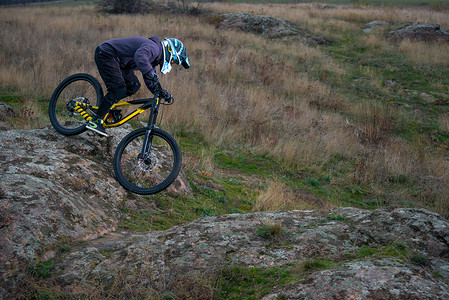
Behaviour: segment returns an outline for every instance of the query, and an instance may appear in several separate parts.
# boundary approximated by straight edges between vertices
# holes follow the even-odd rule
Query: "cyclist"
[[[99,73],[107,88],[107,93],[103,98],[100,104],[97,112],[86,126],[86,128],[94,131],[104,136],[108,136],[103,126],[103,118],[109,111],[113,104],[126,97],[135,94],[141,86],[140,82],[134,73],[134,70],[138,70],[142,73],[145,84],[150,91],[155,95],[157,94],[168,101],[172,101],[172,96],[164,89],[160,85],[155,68],[159,65],[162,74],[167,74],[171,69],[171,63],[182,65],[186,70],[190,66],[185,47],[180,40],[173,38],[166,38],[161,42],[156,35],[150,38],[140,37],[132,37],[113,39],[103,42],[96,48],[94,57]]]

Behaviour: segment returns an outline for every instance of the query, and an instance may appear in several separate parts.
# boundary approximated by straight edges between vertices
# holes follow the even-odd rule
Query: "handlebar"
[[[160,103],[162,105],[172,105],[174,103],[174,99],[172,95],[168,94],[170,97],[168,99],[164,97],[163,98],[160,92],[154,94],[154,98],[159,98],[161,100]]]
[[[172,97],[168,99],[164,98],[161,99],[164,99],[164,102],[161,102],[162,105],[172,105],[174,102],[174,98]]]

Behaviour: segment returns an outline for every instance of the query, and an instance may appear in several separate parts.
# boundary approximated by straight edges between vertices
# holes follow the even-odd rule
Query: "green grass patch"
[[[285,284],[294,279],[287,268],[255,268],[235,266],[224,268],[219,275],[217,282],[218,291],[216,295],[218,299],[259,299],[272,291],[273,286],[277,286]]]
[[[139,231],[160,230],[164,230],[174,226],[192,221],[202,217],[216,216],[235,213],[245,213],[251,211],[252,203],[248,196],[252,193],[242,191],[239,193],[228,194],[226,189],[209,187],[200,181],[190,180],[190,185],[193,191],[194,197],[178,195],[170,193],[164,193],[148,197],[148,201],[152,201],[158,209],[146,210],[141,210],[121,209],[125,216],[119,225],[119,230]],[[243,187],[238,187],[228,182],[224,184],[232,191],[234,187],[237,190]]]
[[[311,260],[303,262],[302,262],[297,266],[297,270],[304,275],[306,275],[319,271],[333,268],[337,265],[331,260],[327,258],[318,258]]]
[[[378,250],[377,248],[367,247],[362,247],[361,249],[357,251],[358,256],[361,257],[373,256],[374,255],[378,252]]]
[[[191,196],[184,196],[166,192],[154,195],[148,197],[148,201],[153,202],[158,209],[152,210],[138,210],[122,209],[125,216],[119,226],[119,230],[141,231],[169,229],[171,226],[181,224],[205,217],[236,213],[246,213],[251,211],[256,193],[253,183],[249,183],[243,178],[237,175],[222,175],[220,171],[213,174],[207,174],[203,171],[195,164],[184,167],[193,195]],[[183,152],[183,156],[188,160],[187,156],[194,158],[199,156],[202,150],[195,141],[199,137],[194,133],[181,130],[177,131]]]
[[[427,103],[418,96],[422,93],[433,95],[440,93],[447,93],[447,87],[449,83],[449,70],[447,66],[414,64],[395,47],[388,51],[374,47],[366,47],[360,37],[360,32],[350,32],[343,33],[337,31],[338,39],[324,50],[335,60],[341,62],[348,69],[347,76],[329,77],[328,84],[347,95],[348,99],[352,99],[354,103],[358,103],[362,100],[378,102],[385,107],[394,107],[395,114],[390,132],[412,140],[423,134],[430,136],[440,135],[442,142],[447,139],[446,134],[440,134],[438,126],[438,117],[442,114],[449,113],[448,105],[437,105]],[[390,90],[373,82],[384,81],[394,82],[395,88]],[[358,122],[356,116],[348,115],[349,119]],[[392,30],[400,25],[396,25],[388,29]],[[398,93],[399,89],[406,92]]]
[[[374,247],[368,246],[364,246],[359,249],[356,254],[353,258],[356,259],[364,259],[368,257],[387,258],[405,258],[410,256],[410,252],[408,247],[404,244],[399,242],[393,242],[384,246]]]
[[[302,262],[298,264],[290,264],[286,266],[270,268],[253,267],[231,266],[223,268],[219,274],[217,281],[217,286],[216,299],[260,299],[265,295],[273,291],[273,287],[287,285],[300,279],[306,277],[315,272],[335,268],[337,264],[327,258],[317,258],[311,260]]]
[[[285,237],[288,233],[288,230],[279,223],[264,223],[257,227],[257,235],[262,238],[268,240],[272,240],[276,241],[280,240]]]
[[[274,170],[279,169],[279,163],[274,160],[274,159],[267,155],[260,155],[247,151],[217,151],[214,156],[214,160],[219,167],[223,168],[236,169],[243,173],[248,174],[267,175],[274,172]]]
[[[212,206],[208,206],[209,203],[205,202],[201,199],[197,199],[190,197],[167,194],[148,197],[149,201],[153,201],[158,209],[146,210],[140,210],[122,209],[122,212],[125,216],[119,226],[119,230],[140,231],[138,232],[153,230],[164,230],[176,225],[186,223],[205,216],[218,214],[218,210],[215,210]]]
[[[326,217],[327,220],[336,221],[347,221],[345,216],[341,214],[331,214]]]
[[[60,245],[57,252],[59,254],[61,254],[69,252],[72,248],[72,246],[68,244],[65,243],[65,244]]]
[[[416,265],[423,267],[425,267],[429,265],[430,261],[426,256],[417,253],[412,255],[411,254],[410,261]]]
[[[14,107],[15,105],[16,107],[19,103],[19,99],[23,98],[22,97],[17,95],[11,94],[0,94],[0,102],[2,102]]]
[[[44,262],[40,262],[32,263],[28,266],[28,270],[29,274],[33,277],[40,278],[48,278],[52,275],[53,265],[53,260],[48,260]]]

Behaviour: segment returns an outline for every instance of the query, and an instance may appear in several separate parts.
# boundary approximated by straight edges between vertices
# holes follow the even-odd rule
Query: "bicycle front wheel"
[[[122,185],[127,189],[135,193],[146,195],[157,193],[165,189],[172,184],[177,177],[181,167],[181,152],[179,146],[172,136],[166,132],[157,128],[151,130],[149,137],[151,144],[149,151],[142,158],[141,154],[147,128],[141,128],[130,133],[121,141],[116,150],[114,157],[114,170],[117,178]]]
[[[62,134],[67,135],[76,135],[86,130],[86,121],[80,113],[74,110],[73,103],[80,102],[98,106],[103,96],[103,91],[100,83],[92,76],[88,74],[80,73],[68,77],[61,82],[55,90],[51,98],[49,106],[49,115],[51,123],[56,130]],[[90,115],[94,112],[92,110],[86,109],[86,113]]]

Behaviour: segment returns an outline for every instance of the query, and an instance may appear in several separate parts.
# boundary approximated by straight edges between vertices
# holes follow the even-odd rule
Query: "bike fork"
[[[148,158],[149,157],[150,151],[152,144],[152,140],[153,138],[151,134],[153,127],[152,125],[151,127],[147,127],[147,129],[145,133],[145,137],[143,143],[142,149],[140,154],[139,154],[138,158],[144,160]]]
[[[139,158],[144,160],[149,158],[150,152],[149,154],[152,144],[152,139],[153,139],[151,134],[152,130],[156,127],[155,123],[158,113],[158,107],[159,107],[158,103],[154,103],[156,104],[152,104],[151,110],[146,128],[146,131],[144,140],[141,153],[139,154]]]

